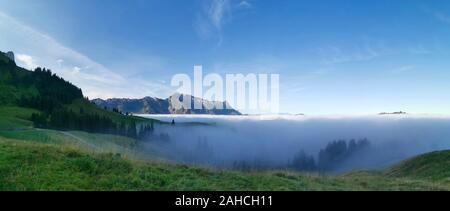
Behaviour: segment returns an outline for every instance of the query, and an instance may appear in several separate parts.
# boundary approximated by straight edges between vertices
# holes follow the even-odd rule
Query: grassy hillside
[[[13,139],[19,142],[29,142],[51,144],[61,147],[65,147],[78,148],[94,152],[119,152],[128,156],[136,157],[137,152],[135,151],[138,141],[127,137],[107,134],[98,134],[79,131],[62,131],[46,129],[38,129],[33,127],[33,123],[27,119],[38,110],[16,107],[10,107],[0,106],[0,137],[11,139]],[[116,119],[122,117],[117,114],[112,113],[109,115],[117,115]]]
[[[394,167],[389,171],[389,175],[423,179],[431,181],[436,181],[446,183],[450,185],[450,149],[445,151],[440,151],[429,153],[422,155],[409,159]]]
[[[26,129],[32,127],[32,122],[27,120],[31,117],[32,113],[35,113],[39,111],[32,109],[22,108],[11,106],[0,106],[0,131],[3,130],[17,130]]]
[[[413,179],[400,177],[388,177],[380,173],[361,172],[335,177],[327,177],[286,172],[247,173],[216,170],[164,163],[148,162],[139,162],[132,159],[123,158],[120,154],[96,154],[84,152],[80,149],[64,148],[53,145],[29,142],[20,142],[15,140],[0,138],[0,190],[450,190],[449,186],[426,180]]]
[[[339,176],[329,177],[312,174],[304,174],[289,172],[259,172],[249,173],[209,169],[191,166],[173,164],[156,160],[160,159],[154,155],[143,154],[136,150],[137,141],[126,137],[102,134],[95,134],[77,131],[64,131],[37,129],[32,127],[32,123],[26,120],[36,110],[16,107],[0,107],[0,190],[450,190],[450,185],[448,181],[449,170],[447,165],[450,159],[449,152],[438,152],[425,155],[409,160],[385,172],[355,172]]]

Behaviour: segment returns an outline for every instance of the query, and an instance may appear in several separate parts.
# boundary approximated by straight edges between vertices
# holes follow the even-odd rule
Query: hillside
[[[51,71],[44,68],[37,68],[33,71],[30,71],[17,66],[14,61],[9,58],[5,53],[0,52],[0,85],[2,89],[0,96],[0,103],[10,105],[18,105],[37,108],[36,109],[50,111],[57,107],[66,104],[70,104],[75,99],[79,99],[83,98],[82,90],[54,74]]]
[[[17,104],[19,99],[23,96],[32,96],[36,95],[38,91],[37,91],[36,87],[30,86],[26,86],[15,84],[15,79],[20,78],[28,77],[30,74],[24,69],[16,66],[15,62],[9,59],[4,53],[0,52],[0,105],[6,105]]]
[[[157,151],[147,149],[146,153],[139,153],[139,141],[121,136],[88,133],[76,131],[45,130],[33,128],[32,123],[25,119],[36,110],[13,107],[0,107],[0,190],[450,190],[450,184],[444,180],[437,180],[411,173],[405,170],[398,171],[394,169],[383,172],[356,172],[338,176],[322,176],[315,174],[296,173],[283,171],[247,172],[230,171],[175,164],[165,161],[157,156]],[[442,166],[449,162],[448,152],[435,157],[435,152],[418,157],[420,162],[414,158],[401,165],[403,170],[407,166],[430,166],[421,170],[421,175],[439,175],[443,172]],[[448,168],[445,174],[436,178],[445,178],[448,173]],[[437,161],[436,165],[432,164]]]
[[[408,177],[421,179],[425,179],[431,181],[442,181],[450,184],[450,149],[445,151],[440,151],[429,153],[412,158],[405,161],[394,167],[389,171],[389,175],[396,176]]]
[[[215,105],[221,104],[224,108],[229,108],[227,109],[209,109],[205,108],[201,109],[176,109],[176,106],[172,105],[172,100],[170,100],[176,96],[174,95],[166,99],[162,99],[150,97],[146,97],[141,99],[106,99],[108,100],[96,99],[92,100],[95,104],[101,108],[106,108],[110,110],[117,109],[125,113],[144,114],[201,114],[224,115],[240,115],[242,114],[238,111],[229,107],[226,102],[213,102],[209,101],[199,98],[188,95],[179,96],[180,101],[184,98],[191,98],[191,107],[194,108],[194,102],[198,102],[204,105],[211,105],[212,108]]]
[[[100,109],[84,97],[81,89],[53,73],[49,70],[44,68],[36,68],[33,72],[17,66],[13,59],[11,59],[12,53],[8,55],[4,53],[0,52],[0,106],[7,106],[34,109],[34,112],[27,119],[32,121],[34,126],[40,128],[64,130],[77,130],[89,132],[102,133],[126,136],[133,138],[137,138],[153,129],[153,122],[159,122],[138,117],[124,115],[120,113]],[[139,130],[143,128],[146,130]]]
[[[450,190],[450,186],[425,180],[388,176],[376,173],[362,172],[334,177],[326,177],[315,175],[302,174],[287,172],[260,172],[248,173],[229,171],[225,171],[165,163],[166,162],[140,162],[124,158],[119,154],[90,154],[77,149],[56,147],[51,145],[26,142],[19,142],[15,140],[0,138],[0,190],[259,190],[408,190]]]
[[[25,119],[36,110],[14,107],[0,107],[0,190],[450,190],[450,185],[447,181],[448,169],[442,169],[449,161],[449,152],[439,152],[427,154],[407,161],[387,172],[356,172],[338,176],[322,176],[315,174],[298,173],[283,171],[246,172],[230,171],[175,164],[165,161],[157,156],[158,152],[147,149],[146,153],[139,153],[139,141],[121,136],[99,134],[71,131],[46,130],[33,128],[32,123]],[[427,166],[418,172],[410,173],[408,166]]]

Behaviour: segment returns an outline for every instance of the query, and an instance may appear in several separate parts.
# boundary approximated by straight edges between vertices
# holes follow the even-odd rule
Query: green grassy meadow
[[[165,161],[155,155],[139,152],[139,144],[136,140],[120,136],[88,133],[77,131],[62,131],[38,129],[32,127],[32,123],[27,120],[35,110],[16,107],[0,107],[0,190],[234,190],[253,190],[257,191],[278,190],[286,191],[335,190],[450,190],[450,151],[435,152],[413,158],[383,171],[371,172],[355,172],[334,176],[324,176],[316,174],[299,173],[287,171],[241,172],[176,164]]]

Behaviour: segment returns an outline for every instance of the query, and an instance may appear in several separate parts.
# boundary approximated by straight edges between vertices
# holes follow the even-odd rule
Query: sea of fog
[[[314,117],[304,116],[224,116],[202,115],[141,115],[144,117],[169,122],[175,121],[175,125],[169,124],[156,124],[153,139],[166,134],[170,138],[164,141],[152,141],[152,145],[158,145],[161,152],[169,158],[177,161],[189,163],[206,164],[216,166],[234,166],[237,162],[262,163],[268,166],[286,166],[301,150],[317,159],[319,151],[335,140],[346,140],[367,138],[370,142],[370,149],[348,160],[339,166],[338,171],[381,168],[388,166],[415,155],[436,150],[450,149],[450,117],[438,116],[395,115],[350,117],[338,116],[318,116]]]

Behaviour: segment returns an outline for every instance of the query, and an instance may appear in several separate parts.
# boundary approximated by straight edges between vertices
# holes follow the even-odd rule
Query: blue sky
[[[192,74],[193,65],[203,65],[205,73],[279,73],[281,82],[281,112],[316,114],[365,114],[401,110],[413,113],[431,113],[450,114],[450,1],[435,0],[283,0],[67,0],[1,0],[0,5],[0,51],[13,50],[17,55],[18,63],[25,67],[45,66],[81,87],[90,98],[129,97],[141,97],[145,96],[168,97],[173,91],[170,82],[172,75],[179,73]]]

